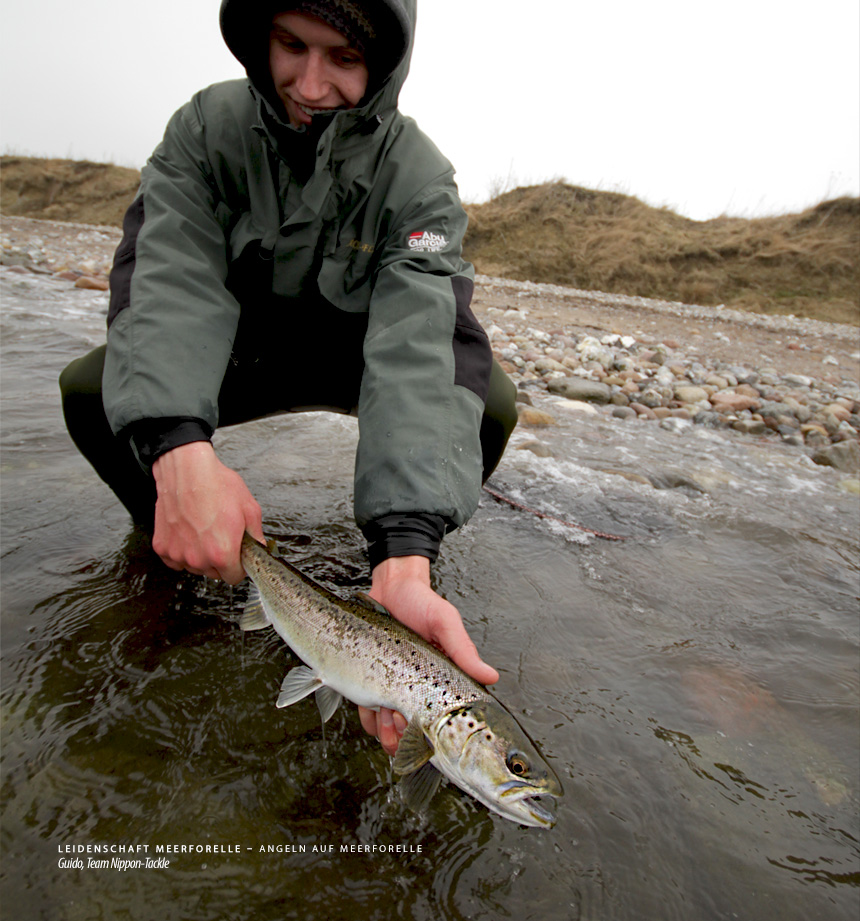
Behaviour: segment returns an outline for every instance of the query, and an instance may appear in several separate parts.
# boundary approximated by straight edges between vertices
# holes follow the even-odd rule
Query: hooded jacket
[[[142,173],[139,194],[127,214],[112,273],[107,356],[103,384],[105,410],[114,433],[130,442],[145,467],[173,446],[210,437],[218,423],[218,397],[248,298],[240,279],[264,277],[272,323],[279,328],[322,303],[345,323],[360,317],[366,324],[363,345],[364,366],[358,401],[359,438],[355,475],[355,518],[369,540],[384,548],[375,560],[411,551],[408,539],[398,550],[398,536],[417,528],[429,540],[431,560],[443,533],[464,523],[477,507],[481,481],[480,423],[493,359],[487,339],[470,310],[474,271],[460,256],[466,221],[450,165],[418,127],[397,110],[398,95],[407,74],[415,21],[415,0],[368,0],[364,4],[378,26],[377,53],[368,54],[369,89],[357,107],[314,118],[313,135],[291,126],[284,117],[269,77],[266,52],[271,14],[290,5],[224,0],[221,7],[222,32],[229,47],[245,66],[249,78],[208,86],[177,112]]]

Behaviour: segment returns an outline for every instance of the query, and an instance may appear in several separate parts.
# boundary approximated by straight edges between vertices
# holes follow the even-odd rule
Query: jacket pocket
[[[323,257],[318,279],[319,289],[324,298],[341,310],[352,313],[368,313],[370,304],[375,270],[375,257],[373,244],[354,239],[342,244],[331,254]]]

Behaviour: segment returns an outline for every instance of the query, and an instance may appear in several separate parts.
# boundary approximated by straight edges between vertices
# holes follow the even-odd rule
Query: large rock
[[[548,384],[548,390],[553,393],[559,394],[567,399],[602,404],[608,403],[611,396],[611,388],[602,383],[575,377],[551,380]]]
[[[517,404],[518,415],[519,423],[523,425],[542,426],[553,425],[557,424],[556,419],[550,414],[530,406],[523,404]]]
[[[857,441],[851,440],[833,444],[816,451],[812,458],[816,464],[830,466],[840,471],[853,472],[860,471],[860,445]]]

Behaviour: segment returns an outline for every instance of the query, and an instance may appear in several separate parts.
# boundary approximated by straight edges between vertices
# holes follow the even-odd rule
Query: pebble
[[[494,352],[520,387],[528,386],[532,393],[545,392],[565,399],[547,407],[554,414],[564,409],[605,414],[614,420],[654,422],[682,437],[693,425],[716,429],[731,429],[741,435],[775,439],[803,448],[819,463],[853,473],[860,434],[860,383],[823,368],[820,378],[798,373],[780,373],[765,354],[756,367],[729,361],[724,362],[702,355],[694,344],[685,347],[681,340],[670,336],[655,344],[642,330],[614,331],[601,337],[533,326],[518,330],[514,315],[522,322],[523,311],[497,311],[489,331]],[[769,327],[778,324],[815,334],[818,321],[738,315],[748,325]],[[572,294],[565,289],[504,279],[505,287],[520,287],[525,296]],[[526,415],[520,407],[521,421],[526,425],[551,425],[556,419],[537,409]],[[601,294],[600,300],[634,306],[643,299]],[[664,312],[682,308],[685,315],[700,309],[690,305],[666,305]],[[576,298],[597,298],[596,293],[575,291]],[[798,350],[809,347],[803,342],[797,341]]]
[[[549,392],[562,396],[569,400],[589,402],[604,404],[609,402],[611,395],[611,389],[607,384],[576,377],[550,380],[547,385]]]

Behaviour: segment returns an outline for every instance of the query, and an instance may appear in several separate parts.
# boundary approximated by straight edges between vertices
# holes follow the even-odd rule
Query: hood
[[[379,38],[368,62],[370,76],[367,93],[358,108],[372,110],[371,115],[396,106],[400,90],[407,75],[413,42],[416,14],[416,0],[361,0],[361,4],[376,27]],[[222,34],[229,49],[245,68],[250,80],[261,95],[271,100],[273,96],[268,66],[268,37],[270,20],[278,13],[288,11],[291,7],[289,0],[222,0],[220,11],[220,22]]]

